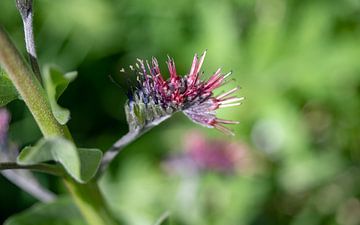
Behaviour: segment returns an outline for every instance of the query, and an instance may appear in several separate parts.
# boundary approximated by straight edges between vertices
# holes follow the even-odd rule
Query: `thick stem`
[[[140,137],[145,133],[162,122],[170,118],[170,115],[166,115],[168,116],[163,116],[151,122],[145,126],[145,127],[132,130],[131,130],[114,143],[105,153],[101,163],[100,168],[97,175],[97,178],[99,178],[107,168],[109,165],[124,148],[131,143],[136,140]]]
[[[0,26],[0,64],[5,70],[16,88],[31,112],[44,136],[46,137],[53,136],[64,136],[71,140],[70,134],[66,126],[63,126],[58,123],[53,115],[44,90],[27,65],[3,29]]]
[[[64,179],[65,184],[69,191],[72,195],[74,199],[77,206],[81,209],[81,213],[89,224],[90,225],[116,225],[118,224],[113,218],[109,216],[109,212],[102,194],[99,188],[97,183],[91,181],[86,184],[82,184],[74,182],[70,179]]]
[[[56,136],[62,136],[72,141],[71,135],[66,126],[60,125],[55,118],[52,113],[49,102],[42,87],[32,72],[28,67],[19,53],[8,37],[4,30],[0,26],[0,65],[4,68],[29,109],[34,117],[41,131],[45,137]],[[98,188],[97,183],[79,184],[74,180],[70,178],[66,178],[65,182],[79,209],[89,225],[110,225],[117,224],[107,207]]]

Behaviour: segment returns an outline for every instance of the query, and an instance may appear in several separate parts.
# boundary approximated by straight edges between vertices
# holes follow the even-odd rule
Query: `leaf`
[[[89,181],[90,179],[94,177],[100,165],[102,157],[103,154],[101,150],[97,149],[92,149],[80,148],[78,149],[81,163],[81,179],[85,181]]]
[[[13,85],[11,81],[5,73],[5,71],[4,73],[0,67],[0,107],[3,106],[16,99],[19,99],[20,95],[18,93],[16,89]]]
[[[32,165],[43,162],[50,161],[55,161],[60,163],[69,174],[71,176],[76,180],[81,183],[85,183],[89,181],[96,173],[99,167],[101,160],[102,156],[102,152],[97,149],[83,149],[85,148],[76,149],[76,146],[71,142],[63,138],[57,137],[51,137],[53,138],[41,139],[34,147],[25,147],[21,152],[17,159],[17,162],[22,165]]]
[[[58,70],[52,67],[47,66],[44,71],[44,83],[45,87],[51,106],[54,115],[58,122],[63,125],[67,123],[70,118],[70,112],[69,110],[58,105],[57,101],[62,94],[68,86],[70,82],[71,82],[75,79],[77,75],[76,71],[64,74]]]
[[[76,179],[79,180],[80,168],[80,162],[79,155],[74,144],[66,139],[58,137],[50,137],[52,138],[42,139],[33,147],[25,147],[20,153],[17,159],[17,162],[22,165],[32,165],[44,162],[53,160],[62,164],[67,172]]]
[[[11,217],[5,221],[4,225],[60,225],[86,225],[86,224],[77,208],[72,201],[68,198],[60,198],[55,201],[47,204],[43,203],[39,203],[28,209],[22,212]]]

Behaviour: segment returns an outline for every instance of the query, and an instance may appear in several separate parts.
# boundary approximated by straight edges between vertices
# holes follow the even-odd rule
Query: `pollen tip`
[[[229,107],[238,106],[242,104],[241,102],[237,102],[239,103],[226,104],[222,104],[218,107],[221,108],[225,108]]]
[[[230,76],[233,72],[234,71],[231,71],[227,73],[223,76],[223,79],[225,79]]]

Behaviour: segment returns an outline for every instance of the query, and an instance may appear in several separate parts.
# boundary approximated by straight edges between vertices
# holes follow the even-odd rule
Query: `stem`
[[[24,170],[16,170],[18,171],[10,170],[2,170],[4,171],[0,171],[3,176],[5,177],[14,184],[31,195],[35,198],[42,202],[50,202],[55,200],[56,199],[56,195],[52,192],[41,185],[36,179],[30,171]]]
[[[0,170],[17,169],[25,169],[32,170],[45,173],[51,174],[57,176],[63,176],[64,174],[64,173],[60,168],[59,166],[42,163],[34,165],[20,165],[15,162],[1,162],[0,165]]]
[[[29,56],[31,66],[33,71],[37,78],[40,82],[42,81],[41,76],[40,70],[37,58],[35,43],[33,31],[33,1],[31,0],[16,0],[16,6],[20,13],[23,22],[25,39],[26,49]]]
[[[29,109],[34,117],[41,131],[45,137],[56,136],[61,136],[73,141],[70,133],[65,125],[60,125],[55,118],[52,113],[49,102],[41,85],[32,72],[28,67],[2,28],[0,26],[0,65],[4,68]],[[89,225],[112,225],[117,223],[108,209],[96,183],[92,182],[85,184],[80,184],[70,178],[66,178],[65,182],[70,192],[82,214]]]
[[[41,131],[45,137],[54,136],[62,136],[71,139],[71,136],[66,126],[63,126],[58,123],[52,113],[50,105],[45,93],[39,82],[28,67],[19,53],[8,37],[4,30],[0,26],[0,64],[5,70],[16,88],[31,112],[37,123]]]
[[[139,131],[141,130],[136,130],[134,131],[130,131],[118,140],[107,150],[102,159],[102,160],[99,171],[101,173],[103,173],[106,169],[110,163],[122,150],[125,147],[141,136],[144,132]]]
[[[104,199],[100,190],[96,182],[91,181],[86,184],[82,184],[74,182],[70,179],[64,179],[64,182],[69,191],[72,195],[76,204],[81,207],[81,211],[87,222],[92,225],[115,225],[118,223],[111,217],[109,217],[109,212]]]
[[[102,159],[101,166],[100,164],[100,168],[98,171],[97,177],[101,176],[102,173],[106,170],[109,165],[124,148],[131,143],[137,139],[145,133],[162,122],[171,117],[168,114],[167,116],[163,116],[151,122],[144,127],[139,129],[131,130],[126,134],[116,141],[105,153]]]

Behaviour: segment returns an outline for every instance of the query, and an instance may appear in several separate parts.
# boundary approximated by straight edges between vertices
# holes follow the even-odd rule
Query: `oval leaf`
[[[71,176],[80,182],[81,182],[80,175],[80,162],[79,155],[74,144],[66,139],[58,137],[50,137],[52,138],[42,139],[33,147],[26,147],[22,150],[17,159],[18,164],[23,165],[33,165],[39,163],[53,160],[60,163]]]
[[[57,137],[51,137],[53,138],[41,139],[34,147],[26,147],[22,150],[17,159],[18,164],[25,165],[32,165],[43,162],[50,161],[55,161],[60,163],[69,174],[71,176],[76,180],[81,183],[85,183],[89,181],[96,173],[99,167],[101,160],[102,156],[102,152],[97,149],[86,149],[84,148],[76,149],[76,146],[71,142],[63,138]]]

